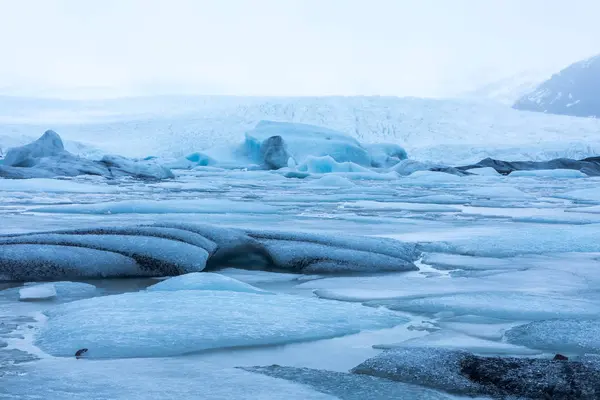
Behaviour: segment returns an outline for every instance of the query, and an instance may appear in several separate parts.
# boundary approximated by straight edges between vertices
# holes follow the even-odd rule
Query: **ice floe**
[[[267,295],[251,293],[199,290],[179,290],[175,291],[152,291],[100,297],[64,304],[48,312],[49,320],[37,337],[36,344],[45,351],[55,356],[70,357],[80,348],[89,348],[86,356],[91,358],[164,357],[217,348],[279,344],[345,335],[367,329],[391,327],[406,322],[405,318],[391,311],[366,307],[357,304],[334,302],[288,295]]]

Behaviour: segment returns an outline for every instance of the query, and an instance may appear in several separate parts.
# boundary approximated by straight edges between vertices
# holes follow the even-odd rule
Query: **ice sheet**
[[[363,330],[391,327],[407,321],[404,317],[384,309],[376,309],[355,304],[334,302],[288,295],[267,295],[247,293],[200,290],[184,290],[168,292],[141,292],[101,297],[64,304],[48,312],[49,320],[38,336],[36,343],[41,349],[55,356],[70,357],[80,348],[89,348],[87,356],[93,358],[152,357],[171,356],[211,349],[244,346],[271,345],[318,339],[345,335]]]

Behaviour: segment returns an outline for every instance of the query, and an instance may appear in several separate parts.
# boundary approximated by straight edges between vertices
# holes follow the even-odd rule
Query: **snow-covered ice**
[[[45,300],[53,298],[57,295],[55,287],[53,284],[45,284],[43,285],[27,286],[19,290],[19,299],[22,301],[26,301]]]

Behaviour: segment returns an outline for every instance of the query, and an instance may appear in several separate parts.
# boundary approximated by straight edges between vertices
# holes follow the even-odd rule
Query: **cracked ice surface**
[[[18,365],[0,364],[5,373],[0,391],[18,398],[31,398],[45,390],[55,391],[57,398],[68,398],[74,387],[84,398],[148,398],[148,393],[171,393],[189,398],[230,393],[234,398],[250,391],[263,399],[280,390],[286,398],[325,398],[346,395],[327,386],[323,372],[303,371],[304,377],[293,384],[236,370],[230,367],[273,364],[346,371],[387,347],[400,351],[419,347],[469,351],[485,355],[552,357],[557,351],[573,357],[598,351],[597,335],[600,304],[600,217],[594,212],[600,204],[600,178],[556,179],[549,175],[512,177],[496,176],[449,177],[437,172],[376,180],[357,173],[310,174],[302,179],[284,177],[284,172],[219,170],[206,167],[178,172],[174,182],[142,183],[128,180],[110,181],[95,177],[65,179],[51,192],[46,181],[0,187],[1,234],[12,235],[52,232],[54,236],[29,235],[29,245],[4,236],[1,259],[52,266],[51,254],[60,256],[65,267],[101,278],[113,274],[114,278],[89,282],[98,287],[93,298],[63,305],[58,284],[56,301],[18,302],[19,282],[0,292],[0,356],[28,362]],[[207,262],[211,270],[276,295],[235,292],[246,286],[223,281],[163,281],[175,291],[138,291],[158,282],[147,278],[185,272],[200,274]],[[311,269],[292,257],[299,254],[314,265],[323,266],[318,257],[334,257],[339,262],[359,253],[360,271]],[[174,356],[167,359],[74,360],[49,358],[47,353],[69,357],[82,347],[89,348],[89,357]],[[280,268],[265,269],[259,256],[245,264],[229,255],[248,254],[248,249],[269,251]],[[383,267],[407,253],[419,270],[390,271]],[[331,376],[353,388],[363,378]],[[167,242],[176,256],[153,253]],[[374,389],[385,393],[389,384],[368,380]],[[154,236],[153,246],[140,245],[140,237]],[[151,271],[144,255],[160,261]],[[181,357],[184,353],[211,348],[211,352]],[[138,279],[117,280],[119,270]],[[38,243],[43,239],[51,252],[43,254]],[[92,228],[104,230],[94,235],[78,236]],[[215,270],[209,259],[228,262]],[[223,346],[250,346],[224,350]]]

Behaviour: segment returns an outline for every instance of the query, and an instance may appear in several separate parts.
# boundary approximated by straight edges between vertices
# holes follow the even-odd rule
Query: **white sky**
[[[595,0],[11,0],[0,0],[0,89],[26,93],[57,93],[73,90],[117,94],[136,92],[160,94],[186,91],[207,94],[270,95],[356,95],[441,96],[469,89],[492,80],[530,69],[553,70],[600,52],[600,1]]]

